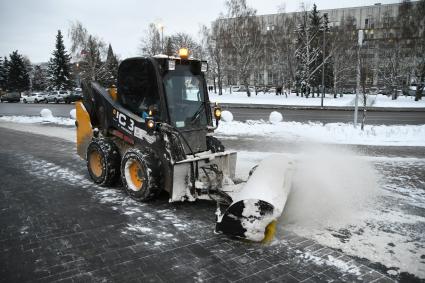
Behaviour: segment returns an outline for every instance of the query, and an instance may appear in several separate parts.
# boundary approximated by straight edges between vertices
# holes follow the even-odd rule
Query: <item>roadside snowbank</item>
[[[273,124],[263,121],[255,121],[252,120],[244,122],[233,121],[231,122],[222,122],[216,132],[218,135],[231,136],[260,136],[273,138],[292,139],[298,140],[303,139],[312,140],[325,143],[352,144],[373,145],[402,146],[425,146],[425,125],[392,125],[388,126],[384,125],[366,125],[364,131],[361,131],[360,126],[354,128],[352,124],[342,123],[330,123],[326,124],[318,123],[281,122]]]
[[[0,121],[9,122],[28,124],[38,123],[51,124],[56,124],[60,125],[71,126],[75,125],[75,120],[73,119],[60,117],[56,117],[47,115],[47,116],[42,117],[34,116],[0,116]]]
[[[216,132],[217,135],[232,137],[240,136],[245,137],[251,136],[252,137],[260,136],[270,138],[300,140],[311,140],[324,143],[353,144],[370,145],[403,146],[425,146],[425,125],[366,125],[364,131],[360,131],[360,127],[354,128],[352,124],[342,123],[332,123],[324,124],[320,123],[278,122],[271,123],[260,120],[249,120],[245,122],[232,121],[228,122],[222,121],[219,126]],[[0,122],[9,122],[27,124],[54,124],[68,126],[75,126],[75,120],[70,118],[54,117],[18,116],[1,116]]]
[[[256,96],[253,92],[249,98],[245,92],[234,92],[231,94],[227,89],[221,96],[212,92],[208,93],[212,102],[235,104],[259,104],[282,105],[305,106],[321,106],[321,97],[311,97],[307,98],[298,96],[294,93],[289,94],[287,98],[283,95],[276,96],[275,93],[264,93],[260,92]],[[384,95],[369,95],[367,105],[375,107],[397,107],[420,108],[425,108],[425,98],[420,101],[414,101],[414,96],[399,96],[397,100],[392,100],[391,98]],[[353,106],[354,104],[355,94],[345,94],[341,97],[334,98],[333,94],[326,94],[324,100],[324,106],[338,106],[342,107]],[[362,104],[362,99],[360,96],[358,102],[361,107]]]

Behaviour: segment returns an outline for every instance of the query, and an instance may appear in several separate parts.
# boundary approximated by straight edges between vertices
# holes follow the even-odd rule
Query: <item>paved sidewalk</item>
[[[286,231],[279,231],[286,239],[268,246],[235,240],[213,233],[215,204],[211,202],[201,201],[193,203],[169,204],[166,197],[145,205],[131,200],[118,188],[101,188],[92,184],[87,175],[85,165],[74,153],[75,144],[58,139],[18,132],[2,128],[0,143],[0,220],[0,277],[2,282],[49,282],[53,281],[70,282],[81,281],[104,282],[264,282],[320,282],[333,281],[390,282],[394,279],[384,275],[385,267],[368,261],[348,256],[336,250],[322,246],[313,241]]]

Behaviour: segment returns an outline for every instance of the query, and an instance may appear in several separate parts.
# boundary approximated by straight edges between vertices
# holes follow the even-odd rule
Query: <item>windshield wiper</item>
[[[200,105],[196,112],[194,114],[191,119],[191,123],[195,122],[200,116],[200,115],[205,108],[205,103],[203,100]]]

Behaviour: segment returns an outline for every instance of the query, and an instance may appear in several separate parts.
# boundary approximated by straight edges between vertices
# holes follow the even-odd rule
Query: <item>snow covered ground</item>
[[[256,96],[254,92],[249,98],[245,92],[233,92],[231,95],[227,89],[221,97],[213,92],[208,93],[212,102],[225,103],[248,104],[258,104],[281,105],[304,106],[321,106],[321,98],[313,98],[311,97],[307,98],[298,96],[298,98],[295,93],[290,94],[287,98],[284,96],[276,96],[275,93],[265,93],[260,92]],[[425,99],[415,102],[413,96],[401,96],[396,100],[392,100],[391,98],[384,95],[370,95],[368,99],[368,106],[379,107],[392,107],[425,108]],[[354,104],[355,95],[351,94],[344,94],[343,97],[333,98],[333,94],[326,94],[324,101],[324,106],[338,106],[342,107],[353,106]],[[359,105],[362,105],[362,100],[359,100]]]
[[[384,125],[366,125],[364,131],[360,131],[360,125],[355,129],[352,124],[342,123],[330,123],[326,124],[318,123],[280,122],[272,119],[274,123],[258,120],[253,120],[244,122],[232,121],[226,122],[222,121],[216,133],[217,135],[228,139],[240,137],[260,137],[298,141],[303,140],[327,143],[350,144],[371,145],[400,146],[425,146],[425,125],[392,125],[388,126]],[[1,116],[0,122],[11,122],[25,124],[37,124],[60,125],[71,126],[75,125],[75,120],[70,118],[50,117],[16,116]]]
[[[251,137],[259,136],[267,138],[280,139],[287,139],[295,141],[304,140],[309,140],[326,143],[351,144],[372,145],[425,146],[425,125],[392,125],[388,126],[384,125],[366,125],[364,131],[361,131],[360,125],[355,129],[352,124],[342,123],[330,123],[326,124],[318,123],[281,122],[277,123],[271,123],[263,121],[249,121],[243,122],[234,121],[230,122],[221,122],[216,134],[227,138],[238,137],[238,136]]]
[[[279,230],[274,245],[287,240],[280,231],[287,230],[292,231],[301,236],[312,239],[323,245],[342,250],[344,253],[383,264],[388,268],[388,274],[393,275],[403,272],[408,272],[425,280],[425,171],[425,159],[418,158],[360,156],[348,149],[340,150],[334,146],[318,143],[308,143],[309,147],[301,150],[301,154],[285,154],[285,158],[289,157],[296,161],[296,171],[290,197],[279,224]],[[350,136],[331,129],[342,127],[347,132],[351,125],[331,125],[291,123],[273,123],[253,121],[247,123],[233,122],[221,123],[218,134],[228,139],[237,139],[241,141],[255,136],[256,143],[265,143],[275,133],[284,148],[287,135],[295,139],[315,138],[322,141],[340,140],[348,143],[355,137],[354,133]],[[369,129],[369,134],[364,137],[365,141],[381,138],[379,143],[412,144],[422,144],[420,140],[425,140],[423,125],[403,132],[406,127],[378,126],[375,130]],[[0,126],[40,134],[48,135],[75,141],[75,129],[71,127],[60,127],[25,118],[13,118],[13,122],[0,122]],[[238,153],[237,176],[246,179],[250,169],[268,155],[282,155],[282,152],[257,152],[247,149]],[[358,271],[355,266],[344,264],[331,256],[324,260],[308,253],[298,255],[305,260],[332,266],[355,275]],[[103,201],[116,200],[118,194],[110,189],[99,194]],[[135,205],[128,205],[126,200],[120,198],[118,202],[122,204],[128,214],[138,212]],[[66,178],[70,173],[45,163],[50,171],[63,173]],[[84,186],[92,184],[81,179],[75,183]],[[130,227],[122,233],[127,233],[144,226]],[[68,125],[72,125],[73,119],[61,121]],[[306,132],[316,132],[313,136],[306,136]],[[40,164],[32,168],[45,168]],[[193,227],[193,222],[184,224]],[[17,125],[16,121],[26,121]]]

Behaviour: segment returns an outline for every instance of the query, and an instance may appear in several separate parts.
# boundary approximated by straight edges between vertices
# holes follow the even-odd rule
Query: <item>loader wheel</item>
[[[111,141],[101,138],[94,138],[90,143],[87,150],[87,157],[86,155],[88,172],[95,183],[104,186],[110,186],[115,184],[119,177],[119,168],[120,158],[118,150],[115,144]]]
[[[138,149],[130,149],[125,153],[121,163],[121,177],[124,189],[128,193],[130,197],[139,201],[147,201],[156,197],[160,191],[158,184],[159,167],[155,165],[156,160],[152,153],[142,151]]]
[[[220,152],[224,152],[225,150],[225,148],[221,142],[216,138],[211,136],[207,136],[206,138],[207,148],[209,151],[210,149],[212,153]]]

